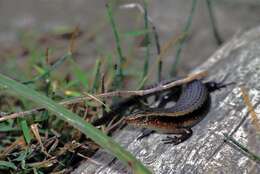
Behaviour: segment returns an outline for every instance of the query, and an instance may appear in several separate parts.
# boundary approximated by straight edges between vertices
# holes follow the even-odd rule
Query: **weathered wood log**
[[[217,51],[202,65],[195,70],[208,70],[209,74],[209,80],[220,81],[224,76],[229,75],[225,82],[237,82],[237,85],[213,93],[212,98],[212,105],[209,115],[197,125],[193,129],[193,136],[186,141],[176,146],[170,144],[166,145],[161,141],[167,135],[159,134],[154,134],[140,141],[135,139],[140,135],[140,129],[135,129],[129,126],[114,135],[114,138],[131,152],[156,174],[189,173],[260,173],[260,164],[248,157],[238,149],[224,142],[224,137],[222,133],[231,134],[234,139],[242,144],[256,154],[260,155],[260,139],[256,129],[252,123],[251,117],[245,104],[243,101],[241,91],[239,85],[242,84],[248,89],[250,100],[255,107],[255,110],[258,114],[260,110],[260,47],[260,26],[241,35],[236,36]],[[92,173],[105,174],[114,174],[131,173],[131,170],[123,165],[111,155],[103,150],[99,150],[92,158],[100,164],[99,166],[90,161],[85,162],[72,173],[77,174],[88,174]],[[204,49],[202,44],[201,49]]]

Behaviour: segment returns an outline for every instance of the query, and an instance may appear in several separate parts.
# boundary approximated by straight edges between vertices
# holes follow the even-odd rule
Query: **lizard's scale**
[[[149,116],[155,115],[158,116],[165,116],[180,117],[181,115],[185,115],[190,113],[202,106],[205,102],[209,96],[209,92],[205,84],[199,80],[195,80],[185,85],[182,93],[180,97],[174,106],[170,108],[154,108],[147,110],[149,111],[144,111],[137,113],[130,117],[138,118],[136,117]]]

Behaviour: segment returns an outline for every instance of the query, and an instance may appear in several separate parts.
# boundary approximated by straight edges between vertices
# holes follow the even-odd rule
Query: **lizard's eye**
[[[219,84],[215,82],[207,82],[206,85],[209,91],[211,92],[216,90],[219,89]]]
[[[210,87],[214,89],[218,87],[218,84],[215,82],[211,82],[210,85]]]

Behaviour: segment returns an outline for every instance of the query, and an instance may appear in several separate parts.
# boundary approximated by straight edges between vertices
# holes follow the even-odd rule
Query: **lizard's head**
[[[209,91],[210,92],[212,92],[216,90],[219,90],[226,87],[230,85],[237,84],[234,82],[227,83],[219,82],[220,83],[216,82],[212,81],[213,82],[206,82],[205,84],[207,88]]]

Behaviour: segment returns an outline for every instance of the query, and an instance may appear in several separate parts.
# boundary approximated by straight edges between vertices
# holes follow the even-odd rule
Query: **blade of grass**
[[[71,71],[76,78],[83,86],[86,91],[87,91],[89,87],[88,74],[84,71],[83,70],[73,59],[69,59],[70,61]]]
[[[105,93],[106,89],[105,88],[105,74],[102,74],[101,83],[101,93]],[[105,113],[110,111],[106,111],[106,101],[103,99],[100,101],[105,104],[103,105],[102,106],[102,115],[103,117]]]
[[[96,93],[98,90],[100,84],[100,80],[101,76],[100,74],[101,62],[99,58],[96,62],[94,70],[94,75],[92,76],[94,76],[92,88],[91,93]]]
[[[14,163],[6,161],[0,161],[0,169],[4,169],[9,168],[16,170],[17,168]]]
[[[121,44],[119,35],[114,19],[113,15],[113,11],[110,3],[107,3],[106,6],[107,10],[107,14],[114,34],[115,40],[118,56],[117,66],[115,80],[116,86],[120,88],[122,86],[123,74],[123,70],[122,68],[124,60],[125,62],[123,54],[121,47]]]
[[[157,51],[157,52],[158,57],[161,53],[161,47],[159,39],[159,36],[155,26],[152,27],[155,43]],[[157,81],[160,82],[162,77],[162,69],[163,63],[161,58],[158,62],[157,69]]]
[[[232,143],[244,154],[253,160],[259,163],[260,161],[260,156],[257,155],[252,152],[246,147],[237,141],[231,136],[228,136],[230,135],[223,133],[225,134],[223,134],[226,140],[224,141],[228,141]]]
[[[175,76],[177,71],[177,67],[180,60],[180,55],[185,43],[187,37],[183,38],[179,43],[177,49],[176,54],[172,68],[170,74],[171,76]],[[183,33],[189,33],[189,29],[190,29],[192,21],[192,18],[195,12],[197,1],[198,0],[193,0],[192,3],[191,11],[189,16],[188,17],[186,24],[183,30]]]
[[[148,31],[144,29],[143,30],[139,30],[127,32],[126,31],[125,36],[130,37],[134,37],[146,35],[149,31]]]
[[[47,97],[24,85],[15,81],[4,75],[0,74],[0,84],[9,90],[18,94],[26,98],[31,100],[52,112],[59,118],[67,122],[77,129],[78,129],[102,147],[106,149],[117,157],[121,161],[126,165],[132,168],[133,173],[152,173],[148,169],[144,167],[140,161],[136,159],[127,151],[122,148],[122,147],[112,140],[112,138],[108,137],[99,130],[88,123],[82,118],[68,110],[61,105],[55,102]]]
[[[58,67],[64,63],[64,61],[70,58],[71,58],[71,53],[69,52],[62,57],[55,61],[53,65],[51,66],[49,70],[48,70],[44,73],[38,76],[37,76],[32,80],[26,81],[21,83],[25,84],[29,84],[34,83],[39,80],[41,80],[45,78],[47,76],[53,71],[58,68]]]
[[[146,35],[145,33],[145,37],[144,39],[147,44],[145,45],[146,47],[146,51],[144,63],[143,67],[142,82],[143,80],[146,76],[147,76],[149,67],[150,51],[150,37],[149,32]],[[148,20],[147,3],[148,3],[147,0],[144,0],[144,30],[149,31],[149,27],[148,22],[149,22]]]
[[[22,118],[21,118],[19,119],[18,120],[18,121],[23,133],[23,135],[27,144],[31,144],[30,143],[32,139],[31,132],[30,134],[30,129],[28,125],[26,120]]]
[[[115,76],[115,72],[113,66],[114,66],[113,61],[113,55],[111,54],[106,54],[106,63],[102,64],[105,65],[105,73],[107,77],[106,83],[104,84],[107,89],[109,89],[113,90],[112,88],[113,80]]]

